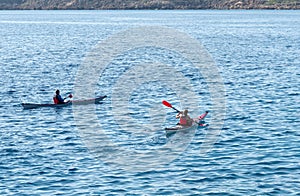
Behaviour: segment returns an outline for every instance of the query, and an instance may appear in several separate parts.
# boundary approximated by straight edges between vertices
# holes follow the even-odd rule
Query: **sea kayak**
[[[206,110],[206,112],[199,116],[200,117],[194,118],[193,119],[194,121],[192,125],[191,126],[187,126],[177,125],[173,127],[171,127],[165,128],[165,129],[167,133],[171,133],[181,131],[187,131],[192,130],[198,127],[198,126],[203,127],[209,126],[207,125],[209,124],[205,124],[204,119],[207,115],[208,113]]]
[[[101,101],[108,96],[105,96],[107,95],[103,96],[102,96],[90,99],[74,100],[67,102],[64,104],[42,104],[26,103],[22,103],[23,108],[26,109],[31,109],[43,107],[52,107],[57,108],[69,106],[73,104],[84,105],[88,104],[92,104],[97,103]]]

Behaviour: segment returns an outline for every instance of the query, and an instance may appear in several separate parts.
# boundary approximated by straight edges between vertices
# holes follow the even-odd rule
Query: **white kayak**
[[[102,100],[107,97],[106,95],[104,96],[102,96],[90,99],[74,100],[67,102],[64,104],[42,104],[26,103],[22,103],[23,108],[26,109],[31,109],[43,107],[54,107],[56,108],[69,106],[73,104],[84,105],[88,104],[92,104],[100,102]]]

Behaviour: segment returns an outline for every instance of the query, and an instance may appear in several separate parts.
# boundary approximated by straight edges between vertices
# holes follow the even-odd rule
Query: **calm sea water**
[[[0,170],[0,195],[197,195],[296,195],[300,193],[300,117],[299,113],[300,109],[300,11],[0,11],[0,18]],[[170,27],[185,33],[200,42],[207,49],[219,70],[226,92],[226,114],[220,135],[215,136],[217,141],[208,153],[200,153],[201,146],[211,128],[200,128],[191,133],[179,133],[172,136],[167,136],[162,128],[176,124],[173,111],[160,104],[163,99],[170,101],[176,108],[182,108],[184,104],[178,101],[178,95],[167,85],[154,81],[138,86],[128,83],[128,87],[133,89],[126,111],[116,108],[112,100],[112,90],[129,67],[141,61],[139,53],[120,56],[114,60],[109,70],[100,76],[95,95],[109,95],[101,104],[96,105],[96,115],[106,136],[121,149],[129,149],[149,155],[156,164],[146,164],[142,171],[122,166],[127,154],[113,152],[110,148],[101,147],[95,155],[88,144],[99,139],[93,137],[88,140],[80,130],[80,126],[88,126],[94,122],[78,125],[72,107],[23,110],[21,102],[50,103],[56,89],[61,89],[63,96],[74,92],[76,74],[89,51],[98,43],[115,34],[130,28],[146,26]],[[219,115],[213,108],[208,89],[199,71],[181,61],[173,54],[163,54],[158,50],[146,49],[139,51],[150,58],[153,52],[156,59],[169,59],[167,63],[174,64],[197,92],[196,108],[188,108],[198,114],[210,109],[206,122],[211,124],[214,116]],[[155,153],[160,147],[175,143],[184,147],[174,159],[164,162],[158,167],[157,163],[166,155]],[[120,116],[130,116],[134,119],[131,123],[122,118],[118,121],[114,116],[118,110]],[[87,116],[94,111],[87,106],[80,109],[84,112],[80,116]],[[120,162],[121,166],[111,164],[105,157]],[[162,111],[161,115],[150,115],[158,111]],[[131,131],[123,130],[127,124]],[[137,133],[131,130],[147,130]],[[144,126],[151,121],[151,127]],[[174,79],[174,75],[170,74],[169,79]]]

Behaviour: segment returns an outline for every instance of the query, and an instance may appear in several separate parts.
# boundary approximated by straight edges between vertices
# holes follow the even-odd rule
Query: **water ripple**
[[[299,60],[300,45],[299,38],[299,11],[194,11],[183,11],[42,11],[38,12],[26,11],[4,11],[0,13],[0,60],[1,64],[0,69],[0,195],[249,195],[298,195],[300,191],[299,184],[300,169],[299,160],[300,149],[299,144],[300,137]],[[162,128],[176,124],[174,113],[161,105],[161,100],[165,98],[180,108],[176,93],[159,82],[148,83],[136,89],[129,101],[129,112],[120,111],[120,115],[128,115],[134,117],[139,133],[131,133],[120,128],[113,115],[111,98],[96,106],[97,119],[106,130],[105,135],[121,149],[129,149],[135,152],[143,153],[154,160],[158,159],[156,150],[170,142],[180,145],[187,141],[191,141],[175,160],[154,169],[151,164],[145,166],[148,170],[140,172],[128,171],[113,167],[107,162],[95,158],[80,136],[79,128],[95,122],[91,119],[86,125],[75,125],[72,107],[58,108],[42,108],[31,110],[23,110],[20,104],[24,102],[49,103],[56,89],[60,88],[64,96],[72,93],[76,73],[88,51],[98,42],[115,32],[135,26],[164,25],[182,30],[202,42],[214,59],[220,70],[226,90],[227,109],[225,122],[221,134],[209,153],[201,153],[201,148],[213,128],[200,128],[193,134],[181,133],[168,137]],[[200,99],[193,102],[199,106],[199,110],[191,109],[195,113],[211,110],[206,120],[209,124],[217,114],[211,109],[212,105],[206,82],[196,69],[170,52],[166,54],[148,48],[130,55],[118,56],[102,75],[96,95],[110,95],[112,86],[117,80],[130,66],[138,64],[154,56],[158,60],[164,60],[175,67],[190,80]],[[155,109],[163,112],[163,116],[157,116],[150,129],[146,127],[151,119],[151,112]],[[103,148],[99,152],[101,156],[110,156],[112,152]],[[87,115],[91,112],[83,108],[83,115]],[[111,159],[120,160],[118,156]],[[139,58],[140,52],[144,59]]]

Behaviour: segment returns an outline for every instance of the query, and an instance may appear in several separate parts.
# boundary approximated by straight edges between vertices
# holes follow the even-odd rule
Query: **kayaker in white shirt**
[[[188,114],[188,110],[186,108],[184,111],[180,111],[176,116],[176,118],[179,118],[179,123],[177,124],[184,126],[191,126],[193,122],[193,118],[192,120]]]

